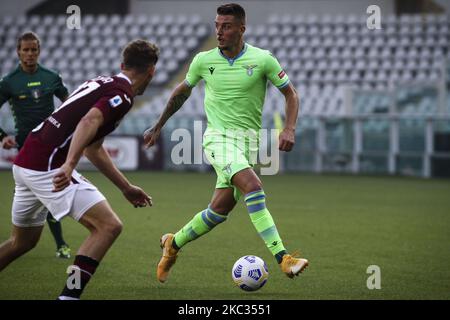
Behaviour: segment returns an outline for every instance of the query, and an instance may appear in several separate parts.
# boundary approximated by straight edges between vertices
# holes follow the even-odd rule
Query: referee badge
[[[38,89],[35,89],[31,90],[31,96],[35,99],[39,99],[41,96],[41,91]]]

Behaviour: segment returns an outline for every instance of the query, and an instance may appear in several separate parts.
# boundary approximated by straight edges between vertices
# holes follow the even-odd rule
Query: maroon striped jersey
[[[87,81],[71,94],[67,100],[50,116],[30,132],[14,163],[21,167],[38,171],[48,171],[60,167],[65,162],[71,141],[76,128],[81,119],[86,115],[91,108],[97,108],[102,112],[104,120],[90,144],[101,139],[113,131],[132,106],[133,100],[131,82],[123,73],[110,77],[98,77]]]

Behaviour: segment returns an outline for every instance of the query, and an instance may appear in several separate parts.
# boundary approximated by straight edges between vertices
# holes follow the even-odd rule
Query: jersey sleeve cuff
[[[281,89],[287,86],[290,82],[289,78],[288,80],[281,85],[276,87],[279,89]]]
[[[190,84],[190,83],[186,78],[184,81],[186,85],[190,87],[191,88],[195,87],[195,85]]]

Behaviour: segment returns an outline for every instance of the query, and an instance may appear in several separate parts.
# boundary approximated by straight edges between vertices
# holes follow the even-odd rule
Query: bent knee
[[[221,204],[216,204],[212,203],[211,205],[210,203],[209,209],[213,211],[215,213],[220,214],[218,215],[228,216],[228,215],[233,209],[235,205],[233,204],[229,204],[225,205]]]
[[[103,231],[114,238],[116,238],[119,236],[123,229],[123,224],[120,220],[116,219],[116,220],[110,222],[106,225],[105,226]]]
[[[123,227],[122,223],[119,219],[114,217],[115,218],[107,219],[109,220],[96,221],[96,222],[91,229],[91,233],[98,233],[105,237],[112,238],[114,239],[118,237],[122,231]]]
[[[245,187],[245,191],[244,189],[245,194],[246,194],[257,191],[263,190],[263,187],[261,182],[259,181],[251,181],[253,182],[249,182]]]
[[[11,239],[12,243],[12,247],[14,248],[14,251],[21,255],[31,250],[37,246],[38,241],[31,240],[29,241],[17,241],[17,239],[13,239],[15,238]]]

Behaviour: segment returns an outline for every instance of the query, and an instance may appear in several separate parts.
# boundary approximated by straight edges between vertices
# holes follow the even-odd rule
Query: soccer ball
[[[268,277],[268,270],[267,266],[263,260],[259,257],[252,255],[247,255],[238,259],[235,263],[232,269],[232,276],[234,283],[238,286],[243,290],[248,291],[255,291],[259,289],[264,286],[267,281]]]

